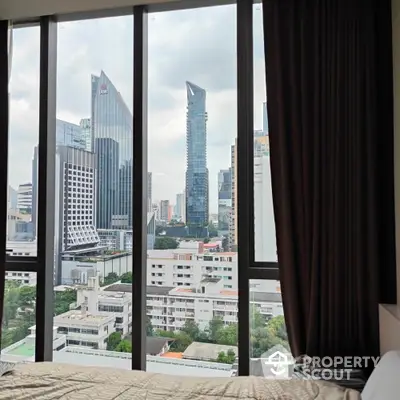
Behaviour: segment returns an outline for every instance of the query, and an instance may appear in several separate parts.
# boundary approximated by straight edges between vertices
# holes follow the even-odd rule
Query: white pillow
[[[381,358],[368,380],[361,395],[362,400],[400,400],[400,351],[389,351]]]

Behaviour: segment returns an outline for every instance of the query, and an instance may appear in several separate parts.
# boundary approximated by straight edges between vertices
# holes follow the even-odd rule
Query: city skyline
[[[236,136],[236,7],[224,6],[211,9],[184,10],[172,13],[153,14],[149,20],[149,85],[148,108],[148,170],[152,172],[153,200],[169,199],[174,204],[176,194],[183,191],[185,170],[186,101],[185,80],[195,82],[207,90],[209,118],[208,123],[208,155],[210,212],[216,213],[218,209],[218,171],[230,167],[230,148]],[[105,71],[121,93],[131,111],[132,109],[132,22],[130,16],[104,19],[60,23],[58,35],[57,118],[79,125],[81,119],[90,117],[91,99],[90,75]],[[9,184],[16,189],[20,183],[31,182],[32,150],[38,141],[39,39],[39,27],[34,27],[27,29],[16,29],[14,36],[13,65],[10,88],[10,133]],[[254,109],[255,129],[262,129],[262,104],[266,97],[261,12],[255,8],[254,25],[255,64],[254,68],[255,78]],[[208,30],[194,29],[187,32],[187,27],[200,27],[206,23]]]

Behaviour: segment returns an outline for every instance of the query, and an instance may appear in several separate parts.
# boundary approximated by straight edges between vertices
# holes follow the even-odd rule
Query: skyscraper
[[[94,225],[95,217],[95,177],[96,175],[94,153],[76,148],[59,145],[56,151],[55,201],[55,242],[55,280],[59,285],[61,277],[61,256],[66,251],[88,248],[96,246],[100,241]]]
[[[96,227],[99,229],[106,229],[111,228],[113,215],[118,215],[119,211],[119,144],[114,140],[110,138],[97,138],[95,141],[95,151],[97,170],[97,178],[96,205],[102,205],[107,204],[107,207],[97,207],[96,212]]]
[[[91,122],[90,118],[83,118],[85,119],[81,119],[80,124],[81,131],[85,141],[86,145],[86,150],[89,151],[94,152],[94,144],[92,139],[91,130]]]
[[[106,228],[112,228],[113,224],[118,226],[122,225],[128,227],[132,227],[132,167],[133,145],[132,115],[119,92],[105,73],[102,70],[99,76],[92,75],[92,88],[91,135],[94,142],[98,139],[112,139],[118,146],[118,177],[116,180],[118,183],[118,209],[115,208],[115,198],[112,191],[105,185],[101,185],[100,178],[100,173],[97,178],[97,225]],[[104,157],[105,148],[102,155],[96,153],[96,161],[99,166],[100,158],[103,157],[103,162],[102,167],[108,177],[110,169],[115,175],[115,153],[113,157]],[[101,220],[101,216],[111,216],[111,218],[107,217],[106,221]]]
[[[224,233],[228,233],[230,222],[232,207],[232,178],[231,169],[224,170],[220,170],[218,174],[218,230]]]
[[[185,207],[185,202],[184,193],[178,193],[176,196],[175,214],[178,219],[182,221],[185,221],[184,215]]]
[[[168,221],[169,207],[169,200],[161,200],[160,205],[160,214],[159,216],[161,221]]]
[[[83,133],[81,126],[58,119],[56,121],[56,145],[63,145],[75,148],[84,149],[82,150],[92,151],[87,146],[86,139]]]
[[[204,228],[208,225],[209,209],[209,182],[207,164],[207,133],[206,124],[207,120],[206,105],[206,91],[198,86],[190,82],[186,82],[187,100],[186,135],[187,150],[186,191],[186,221],[191,235],[200,236],[204,236]]]

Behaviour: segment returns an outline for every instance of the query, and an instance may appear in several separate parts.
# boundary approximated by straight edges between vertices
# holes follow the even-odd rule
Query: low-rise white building
[[[224,289],[222,280],[218,278],[205,278],[194,288],[158,286],[147,286],[147,313],[154,328],[170,331],[180,330],[187,320],[192,320],[199,324],[200,329],[205,329],[213,318],[220,317],[226,325],[238,322],[238,294],[237,290]],[[132,285],[117,283],[104,288],[99,288],[97,284],[92,283],[87,287],[78,288],[77,306],[82,305],[86,300],[89,313],[102,312],[114,316],[116,330],[124,334],[131,331],[132,317],[132,294]],[[258,312],[269,317],[283,315],[283,307],[280,293],[274,292],[272,293],[251,291],[250,302]],[[96,278],[89,279],[93,283]]]
[[[196,251],[184,251],[184,247],[176,250],[156,250],[148,251],[147,266],[147,285],[153,285],[175,287],[185,287],[189,288],[197,286],[203,278],[217,278],[222,280],[222,289],[237,289],[238,285],[237,276],[237,253],[232,252],[226,253],[209,252],[205,253],[199,253]]]
[[[92,314],[87,311],[82,303],[82,310],[72,310],[54,317],[54,324],[57,328],[57,333],[60,334],[66,335],[67,346],[80,346],[103,350],[107,348],[107,339],[110,334],[114,332],[115,316],[111,313],[100,313]]]

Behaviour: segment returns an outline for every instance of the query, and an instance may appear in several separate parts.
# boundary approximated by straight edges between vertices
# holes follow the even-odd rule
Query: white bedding
[[[400,351],[390,351],[383,356],[376,367],[368,380],[366,385],[361,395],[362,400],[400,400]]]

